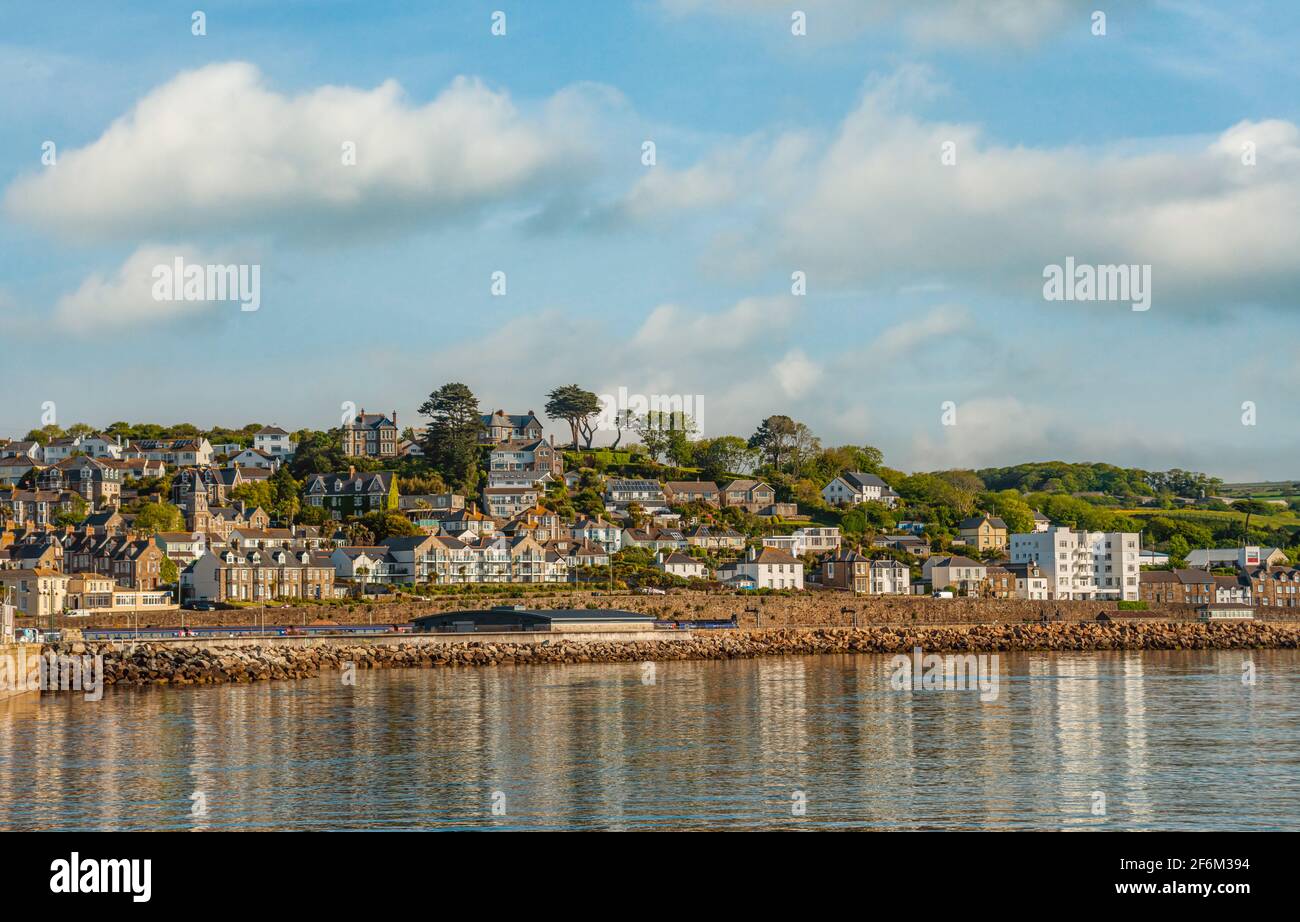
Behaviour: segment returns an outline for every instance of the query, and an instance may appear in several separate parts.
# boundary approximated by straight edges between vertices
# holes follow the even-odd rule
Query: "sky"
[[[873,444],[905,471],[1057,460],[1199,470],[1231,480],[1300,478],[1295,402],[1300,331],[1300,6],[1287,2],[1004,0],[664,0],[477,3],[220,0],[126,4],[0,0],[0,334],[5,372],[0,437],[18,438],[53,414],[59,424],[142,422],[332,428],[349,407],[396,412],[405,427],[430,391],[451,380],[469,384],[484,410],[543,411],[546,390],[574,382],[599,394],[691,397],[704,436],[749,433],[776,412],[807,423],[825,444]],[[1075,264],[1150,266],[1150,302],[1046,299],[1044,270]],[[258,310],[227,300],[159,300],[156,271],[182,264],[259,266]]]

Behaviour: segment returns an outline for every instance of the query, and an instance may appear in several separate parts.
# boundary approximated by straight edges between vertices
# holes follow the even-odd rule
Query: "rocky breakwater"
[[[144,643],[126,647],[105,643],[72,643],[46,647],[47,655],[102,656],[105,685],[200,685],[302,678],[344,669],[411,668],[538,664],[621,663],[855,653],[907,653],[918,647],[927,652],[1089,651],[1300,648],[1300,626],[1261,622],[1217,623],[1141,622],[1137,623],[1069,623],[940,627],[883,627],[699,632],[690,637],[661,641],[616,641],[552,640],[548,643],[508,643],[472,640],[434,644],[402,639],[389,644],[352,645],[345,642],[302,647],[276,645],[207,647],[170,643]]]

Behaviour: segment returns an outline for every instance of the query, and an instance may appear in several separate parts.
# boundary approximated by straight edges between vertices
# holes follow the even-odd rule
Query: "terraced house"
[[[65,459],[37,474],[37,484],[42,490],[69,491],[77,493],[93,508],[118,506],[121,498],[122,471],[114,464],[82,455]]]
[[[281,548],[236,550],[228,548],[220,552],[206,554],[187,567],[181,578],[182,593],[185,600],[254,602],[296,598],[321,599],[334,597],[335,569],[327,553],[316,551],[292,551]]]
[[[339,520],[378,511],[397,511],[399,504],[399,498],[396,473],[390,471],[358,473],[353,467],[347,473],[312,474],[305,482],[303,490],[304,503],[326,509],[332,519]]]

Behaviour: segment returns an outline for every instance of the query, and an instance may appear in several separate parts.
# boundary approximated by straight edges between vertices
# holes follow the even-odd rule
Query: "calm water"
[[[0,704],[0,829],[556,828],[1005,828],[1300,829],[1300,654],[1292,650],[1161,654],[1002,655],[1000,697],[984,703],[975,692],[891,690],[887,656],[845,656],[660,664],[650,685],[639,665],[544,666],[361,672],[354,687],[332,675],[301,682],[187,689],[107,689],[100,703],[70,695]],[[1242,662],[1251,657],[1258,671],[1254,687],[1242,684]],[[1107,816],[1093,816],[1094,791],[1105,792]],[[795,791],[806,797],[806,816],[792,815]],[[196,792],[206,801],[207,816],[193,816]]]

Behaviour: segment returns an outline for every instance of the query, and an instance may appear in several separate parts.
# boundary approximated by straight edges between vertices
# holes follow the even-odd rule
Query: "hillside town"
[[[612,446],[592,447],[596,397],[574,385],[551,391],[545,413],[481,412],[467,386],[450,383],[429,396],[420,426],[401,429],[396,412],[356,411],[337,429],[322,432],[261,424],[202,432],[191,426],[48,427],[0,444],[0,589],[19,617],[41,625],[63,615],[129,614],[140,619],[179,609],[390,598],[503,584],[605,588],[646,592],[829,593],[950,598],[1101,601],[1129,608],[1151,603],[1295,608],[1300,593],[1293,527],[1251,532],[1250,515],[1266,521],[1278,506],[1213,497],[1218,481],[1183,471],[1153,474],[1099,465],[1044,464],[997,470],[907,474],[889,469],[871,446],[826,448],[801,424],[781,415],[764,419],[752,437],[699,438],[687,414],[669,412],[619,420]],[[546,433],[546,421],[572,434],[567,444]],[[1216,530],[1189,516],[1199,511],[1224,524]]]

